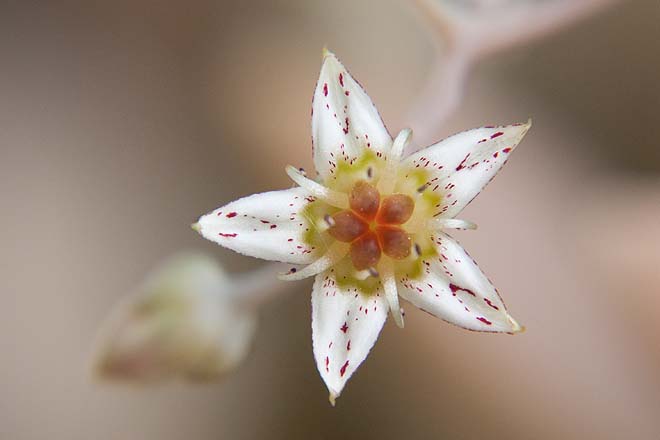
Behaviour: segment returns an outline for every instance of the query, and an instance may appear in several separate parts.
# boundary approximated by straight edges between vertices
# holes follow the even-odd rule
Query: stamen
[[[289,164],[286,168],[287,175],[296,183],[310,192],[313,196],[318,198],[333,206],[343,209],[349,208],[348,197],[346,194],[335,191],[320,184],[304,176],[299,170]]]
[[[412,129],[406,128],[399,133],[393,142],[392,146],[388,154],[385,168],[378,183],[378,190],[382,193],[388,194],[392,192],[394,188],[397,169],[405,148],[409,142],[412,135]]]
[[[395,274],[391,262],[385,260],[381,266],[382,275],[381,278],[385,294],[385,297],[388,302],[391,313],[395,322],[398,327],[403,328],[404,324],[402,310],[399,305]]]
[[[354,273],[354,277],[359,280],[364,280],[371,276],[375,278],[379,276],[378,272],[375,268],[371,267],[370,268],[363,270],[357,271]]]
[[[422,251],[421,247],[418,243],[414,243],[414,250],[417,257],[418,258],[422,256]]]
[[[349,245],[339,242],[335,242],[322,257],[300,270],[296,271],[290,271],[286,273],[280,273],[278,276],[279,279],[285,281],[290,281],[299,280],[317,275],[332,267],[348,253],[349,249]]]
[[[335,226],[336,222],[335,221],[329,214],[325,214],[324,216],[324,220],[328,227],[332,227]]]
[[[454,218],[452,219],[447,219],[440,218],[431,220],[427,224],[429,229],[435,230],[444,229],[457,229],[472,230],[477,229],[477,225],[475,223],[468,221]]]

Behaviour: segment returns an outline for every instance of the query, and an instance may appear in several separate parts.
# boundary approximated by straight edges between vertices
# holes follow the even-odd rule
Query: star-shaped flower
[[[398,326],[404,326],[398,295],[428,312],[458,326],[475,331],[517,333],[522,328],[508,313],[497,291],[463,248],[442,230],[454,228],[473,229],[475,224],[454,218],[495,175],[530,127],[530,123],[501,126],[487,126],[460,133],[406,157],[401,157],[412,131],[404,128],[393,141],[369,97],[332,53],[326,51],[313,99],[312,120],[313,156],[318,178],[311,181],[303,170],[288,166],[286,172],[300,187],[252,195],[219,208],[204,216],[194,226],[204,237],[240,253],[255,257],[306,266],[281,275],[281,279],[294,280],[315,276],[312,297],[313,349],[318,369],[330,392],[331,403],[340,394],[347,381],[366,357],[377,338],[390,310]]]

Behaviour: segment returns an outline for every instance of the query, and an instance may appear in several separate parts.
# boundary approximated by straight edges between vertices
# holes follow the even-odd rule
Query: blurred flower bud
[[[245,293],[245,281],[230,279],[213,259],[202,254],[182,254],[169,259],[152,273],[136,293],[124,299],[106,321],[97,344],[93,364],[96,373],[100,378],[122,380],[140,383],[150,383],[179,378],[198,381],[215,380],[237,366],[246,357],[256,328],[256,312],[237,303],[234,292]]]

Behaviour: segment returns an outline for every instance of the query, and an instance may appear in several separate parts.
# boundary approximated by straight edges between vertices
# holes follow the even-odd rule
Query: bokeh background
[[[513,315],[529,329],[516,337],[477,334],[457,329],[409,306],[404,331],[388,322],[374,350],[347,386],[335,409],[330,406],[311,353],[309,282],[291,284],[290,291],[263,307],[255,347],[243,367],[221,383],[208,385],[175,384],[148,389],[103,385],[91,381],[87,363],[97,329],[114,304],[162,258],[181,249],[202,249],[218,257],[230,271],[243,271],[261,264],[204,241],[188,227],[199,215],[242,195],[291,185],[282,170],[289,163],[310,168],[309,107],[324,44],[337,53],[370,93],[393,133],[402,128],[441,52],[429,21],[404,0],[313,0],[156,2],[142,0],[97,2],[0,2],[0,293],[0,439],[299,439],[359,438],[660,439],[660,160],[658,110],[660,103],[660,7],[655,0],[624,0],[564,29],[480,61],[471,72],[460,109],[418,143],[427,143],[453,132],[481,125],[534,119],[534,126],[506,168],[462,215],[480,225],[477,231],[455,233],[498,287]]]

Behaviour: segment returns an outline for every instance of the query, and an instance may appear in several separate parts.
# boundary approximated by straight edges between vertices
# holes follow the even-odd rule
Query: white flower
[[[210,380],[218,378],[238,365],[248,353],[256,326],[256,314],[233,299],[234,291],[238,290],[240,294],[248,294],[243,283],[230,279],[213,259],[199,254],[183,254],[168,260],[153,273],[136,293],[124,299],[105,323],[93,360],[94,371],[100,378],[128,381],[136,383],[150,383],[179,378],[194,380]]]
[[[409,129],[402,130],[393,141],[369,97],[332,53],[326,51],[313,102],[312,131],[314,163],[318,174],[318,180],[309,180],[303,171],[288,166],[287,173],[301,187],[253,195],[228,204],[202,217],[194,227],[206,238],[245,255],[308,266],[282,274],[281,279],[295,280],[316,276],[312,296],[313,349],[318,369],[330,392],[331,403],[340,394],[346,382],[365,358],[376,340],[390,310],[397,324],[404,326],[398,296],[447,321],[470,330],[511,333],[519,332],[522,328],[511,318],[497,292],[473,260],[454,239],[444,233],[442,229],[455,228],[473,229],[474,224],[454,218],[495,175],[529,128],[529,123],[501,127],[489,126],[463,132],[404,158],[402,153],[412,134]]]

